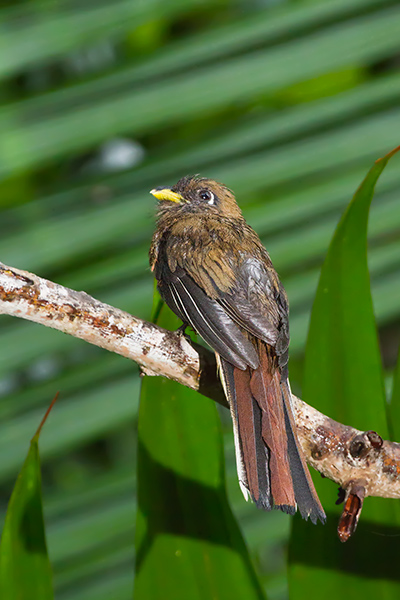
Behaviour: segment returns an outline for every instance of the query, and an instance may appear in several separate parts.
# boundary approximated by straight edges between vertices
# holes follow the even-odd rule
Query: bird
[[[219,375],[230,408],[233,424],[237,470],[240,487],[246,500],[251,499],[258,508],[269,510],[276,508],[293,515],[298,509],[302,517],[314,523],[325,522],[326,516],[315,489],[297,436],[288,371],[289,328],[287,296],[268,253],[257,234],[246,222],[231,189],[213,180],[198,176],[184,176],[172,187],[160,186],[150,192],[158,201],[155,229],[149,252],[150,267],[155,276],[160,296],[182,322],[184,329],[190,325],[215,352]]]

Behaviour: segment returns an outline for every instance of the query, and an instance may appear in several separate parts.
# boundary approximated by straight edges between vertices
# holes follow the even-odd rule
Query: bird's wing
[[[174,261],[169,258],[169,267],[174,270],[177,264],[194,280],[196,284],[221,305],[229,316],[244,330],[273,347],[278,343],[277,351],[281,351],[282,343],[280,330],[286,325],[287,346],[289,341],[288,330],[288,307],[285,293],[267,254],[264,258],[248,255],[244,255],[240,252],[228,252],[221,258],[220,253],[210,252],[202,255],[196,265],[178,255],[173,257]]]
[[[232,364],[242,370],[250,366],[254,369],[258,368],[259,362],[256,350],[251,342],[218,301],[209,297],[184,269],[178,267],[173,273],[165,262],[162,267],[162,273],[156,273],[159,291],[171,308],[183,322],[193,327],[214,350]]]
[[[259,362],[257,353],[248,336],[254,336],[275,348],[281,368],[286,369],[289,340],[286,296],[273,269],[269,269],[265,262],[248,256],[235,269],[235,281],[230,290],[226,292],[226,286],[217,269],[207,268],[207,261],[200,268],[192,269],[190,264],[180,265],[175,262],[172,269],[169,260],[157,261],[155,272],[161,294],[169,305],[182,320],[193,327],[214,350],[232,364],[243,370],[248,366],[256,369]],[[212,298],[205,290],[212,290]]]
[[[285,365],[287,361],[287,354],[289,343],[288,306],[286,295],[274,270],[270,268],[262,261],[253,257],[249,257],[241,263],[235,285],[229,293],[220,293],[217,300],[230,316],[236,322],[247,332],[275,348],[278,357],[285,356],[281,366]]]

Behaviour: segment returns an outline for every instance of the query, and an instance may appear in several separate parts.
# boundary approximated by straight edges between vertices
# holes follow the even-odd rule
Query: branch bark
[[[152,324],[134,317],[123,311],[102,303],[83,292],[77,292],[27,272],[0,263],[0,314],[5,314],[33,321],[58,330],[133,360],[139,364],[143,372],[149,375],[160,375],[170,378],[207,396],[223,405],[227,406],[216,372],[215,357],[202,346],[192,345],[179,333],[166,331]],[[308,463],[324,476],[334,481],[347,491],[347,503],[351,502],[355,489],[362,490],[358,495],[400,498],[400,444],[383,440],[373,431],[363,432],[336,422],[305,403],[293,395],[293,402],[299,438]]]

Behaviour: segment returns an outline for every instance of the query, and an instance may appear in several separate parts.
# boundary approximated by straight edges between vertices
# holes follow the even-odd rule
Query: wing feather
[[[287,303],[286,307],[286,315],[278,310],[278,299],[283,292],[276,275],[275,271],[268,267],[267,263],[253,257],[249,257],[240,264],[235,285],[229,293],[221,292],[217,299],[231,317],[235,321],[250,334],[270,345],[275,346],[279,338],[281,324],[287,316]]]
[[[275,345],[278,338],[278,330],[272,323],[244,298],[238,296],[238,294],[227,295],[217,300],[220,304],[234,321],[244,329],[256,337],[271,345]]]
[[[249,366],[257,368],[259,361],[257,353],[252,343],[225,311],[216,300],[209,297],[182,269],[177,272],[164,272],[160,291],[166,300],[168,295],[173,301],[172,309],[176,308],[176,313],[186,323],[192,326],[215,351],[228,361],[240,369],[245,369]]]

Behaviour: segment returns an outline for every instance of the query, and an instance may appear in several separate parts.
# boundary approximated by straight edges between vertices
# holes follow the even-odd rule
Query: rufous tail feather
[[[217,355],[220,375],[232,414],[239,482],[246,499],[250,496],[259,508],[270,510],[273,506],[291,514],[295,513],[297,505],[302,517],[316,523],[318,519],[325,523],[326,516],[317,495],[297,437],[292,405],[290,386],[287,379],[281,381],[280,369],[275,366],[274,356],[268,356],[268,347],[260,343],[259,348],[260,366],[256,369],[241,370]]]

